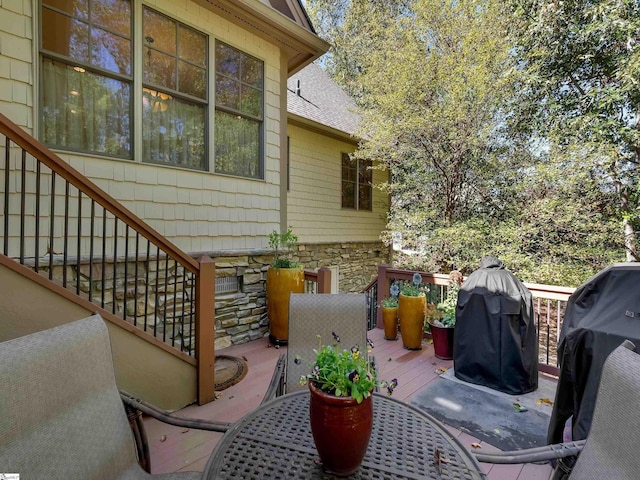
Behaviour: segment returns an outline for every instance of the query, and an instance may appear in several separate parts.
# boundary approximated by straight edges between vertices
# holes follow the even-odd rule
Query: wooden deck
[[[244,357],[250,367],[247,376],[239,383],[221,392],[220,399],[203,406],[190,406],[176,413],[182,416],[230,422],[234,422],[259,405],[271,378],[276,360],[285,347],[277,349],[270,345],[267,339],[262,339],[215,352]],[[151,452],[152,473],[203,470],[210,454],[223,434],[179,428],[166,425],[152,419],[146,419],[145,423]],[[415,393],[438,376],[438,369],[450,367],[453,362],[439,360],[434,355],[432,346],[424,341],[422,351],[410,351],[403,349],[401,341],[384,341],[382,329],[375,329],[368,334],[375,346],[373,353],[377,361],[381,378],[386,379],[398,378],[399,384],[393,395],[396,399],[409,402]],[[552,468],[548,465],[482,465],[490,480],[549,480]],[[453,427],[448,428],[471,450],[471,443],[480,443],[484,451],[495,451],[495,448]]]

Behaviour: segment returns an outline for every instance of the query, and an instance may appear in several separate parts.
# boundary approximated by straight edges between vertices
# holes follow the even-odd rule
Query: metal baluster
[[[177,262],[174,258],[174,286],[173,309],[173,324],[174,328],[173,332],[171,345],[175,347],[175,342],[176,314],[177,288],[178,266]],[[184,306],[184,297],[182,301]]]
[[[20,260],[20,264],[24,264],[25,244],[25,221],[26,199],[26,152],[23,148],[21,159],[21,191],[20,196],[21,200],[20,223],[19,255]]]
[[[144,312],[145,316],[144,323],[144,331],[147,331],[148,311],[149,287],[149,274],[150,264],[149,260],[150,254],[150,241],[151,240],[147,239],[146,260],[146,267],[145,290],[145,303]]]
[[[67,288],[67,273],[68,255],[69,215],[69,195],[70,183],[67,181],[65,181],[65,204],[64,223],[63,246],[63,287]]]
[[[155,283],[155,297],[154,314],[154,318],[153,333],[155,337],[157,330],[157,325],[158,305],[158,297],[159,277],[158,279],[159,271],[159,263],[160,251],[159,246],[156,246],[156,260]]]
[[[129,228],[130,228],[128,224],[124,224],[126,225],[125,232],[125,252],[124,275],[124,293],[123,316],[123,320],[127,321],[126,320],[127,302],[128,278],[128,252]]]
[[[112,266],[113,264],[113,276],[112,283],[113,281],[112,291],[113,295],[112,302],[112,312],[115,316],[116,312],[116,295],[117,291],[116,290],[117,260],[117,256],[118,218],[114,215],[114,240],[113,261]]]
[[[3,251],[5,256],[9,256],[8,249],[8,242],[9,234],[8,236],[9,226],[9,207],[10,165],[10,140],[7,136],[5,139],[5,179],[4,202],[4,240]]]
[[[163,313],[164,317],[163,323],[164,327],[163,332],[163,341],[166,342],[167,320],[167,311],[168,279],[168,264],[169,258],[167,254],[165,257],[165,268],[164,291],[164,309]]]
[[[40,225],[40,213],[41,175],[41,163],[35,158],[36,166],[36,191],[35,195],[36,197],[35,226],[35,240],[34,261],[35,259],[34,269],[36,273],[39,272],[39,247]]]
[[[80,293],[80,265],[81,251],[82,229],[82,192],[78,189],[78,220],[77,243],[77,249],[76,256],[77,260],[76,271],[76,294],[79,295]]]
[[[55,209],[55,202],[56,194],[55,196],[56,175],[55,171],[52,171],[51,182],[51,194],[50,217],[49,246],[49,279],[52,280],[53,276],[53,265],[54,243],[54,231]]]
[[[138,277],[139,243],[139,232],[136,231],[135,244],[135,270],[134,274],[135,278],[134,287],[134,326],[137,326],[137,297]]]
[[[102,244],[101,275],[101,307],[104,308],[105,304],[105,286],[106,252],[106,217],[107,211],[103,206],[102,227]]]
[[[90,244],[89,267],[89,301],[92,301],[93,297],[93,267],[94,245],[95,229],[94,225],[95,215],[95,200],[92,199],[91,202],[90,225]]]

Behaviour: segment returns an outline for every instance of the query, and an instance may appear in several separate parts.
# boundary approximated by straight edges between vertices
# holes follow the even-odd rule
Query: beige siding
[[[213,128],[214,40],[219,39],[264,61],[265,83],[264,166],[265,180],[250,180],[204,172],[141,163],[139,159],[127,161],[58,152],[60,156],[185,251],[238,250],[267,248],[268,234],[279,226],[280,138],[280,49],[191,1],[158,0],[144,3],[206,33],[210,38],[209,49],[211,53],[209,66],[210,88],[210,128]],[[29,0],[0,0],[0,111],[32,134],[37,127],[33,120],[38,111],[33,99],[37,97],[37,56],[34,64],[33,25],[37,24]],[[137,1],[135,12],[141,12]],[[141,85],[134,83],[134,90]]]
[[[373,211],[345,209],[341,208],[341,157],[343,152],[348,153],[355,151],[355,145],[325,136],[297,126],[289,125],[288,131],[290,139],[290,189],[288,195],[288,222],[299,236],[302,243],[330,242],[366,242],[378,240],[386,222],[387,195],[374,187],[373,192]],[[374,169],[373,175],[374,185],[385,181],[387,172]]]

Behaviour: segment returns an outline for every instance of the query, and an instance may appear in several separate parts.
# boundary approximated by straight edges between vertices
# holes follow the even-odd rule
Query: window
[[[41,95],[41,137],[45,143],[56,148],[128,158],[132,158],[131,117],[132,75],[131,4],[129,0],[43,0],[41,8],[41,43],[40,48],[42,56]]]
[[[372,162],[368,160],[351,159],[349,154],[343,153],[342,156],[342,207],[361,210],[372,211]]]
[[[262,146],[263,128],[263,62],[221,42],[216,42],[216,88],[215,115],[215,172],[255,178],[263,178]]]
[[[203,170],[207,169],[206,155],[207,95],[207,36],[192,29],[151,9],[144,7],[143,12],[143,106],[142,123],[143,161],[181,166]]]

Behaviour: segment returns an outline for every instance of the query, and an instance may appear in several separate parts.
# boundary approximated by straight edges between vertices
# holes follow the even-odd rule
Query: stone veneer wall
[[[134,311],[138,314],[137,323],[144,323],[146,307],[147,325],[155,325],[159,336],[164,333],[171,344],[171,337],[177,345],[184,344],[186,349],[193,348],[194,344],[192,336],[195,330],[181,320],[190,316],[191,278],[185,278],[182,267],[174,268],[171,260],[167,266],[163,260],[137,261],[130,259],[127,266],[129,280],[125,281],[125,264],[118,264],[114,274],[113,264],[105,261],[105,276],[104,287],[105,309],[111,312],[115,298],[117,315],[121,316],[125,308],[127,318],[133,322]],[[216,323],[215,346],[216,350],[257,339],[268,333],[268,319],[266,305],[266,272],[273,258],[269,251],[248,252],[208,252],[191,255],[195,258],[208,254],[216,263],[216,278],[237,277],[238,291],[225,293],[217,292],[215,300]],[[380,242],[368,243],[300,244],[290,256],[302,264],[306,270],[316,270],[324,266],[339,266],[339,289],[341,293],[361,291],[377,274],[378,264],[388,263],[388,249]],[[103,288],[101,262],[97,259],[92,270],[93,281],[89,283],[89,266],[87,261],[82,261],[79,270],[70,259],[67,268],[67,283],[75,288],[79,272],[81,293],[88,294],[91,285],[93,299],[102,299]],[[61,281],[64,268],[59,264],[54,267],[53,277]],[[149,298],[144,302],[146,274],[149,270]],[[138,284],[132,281],[137,264]],[[177,298],[178,308],[173,311],[173,298]],[[188,306],[180,308],[183,298]],[[40,271],[46,272],[46,266],[40,265]],[[166,321],[162,322],[166,304]]]

